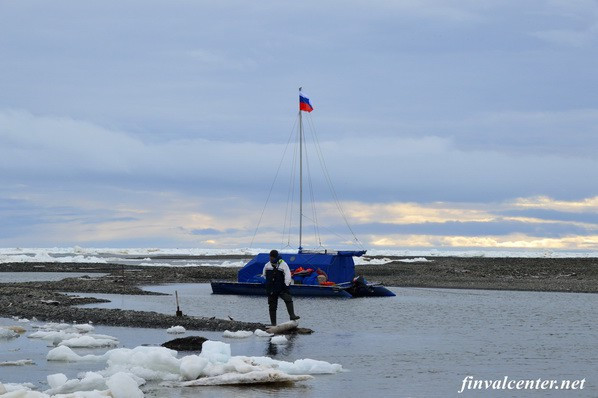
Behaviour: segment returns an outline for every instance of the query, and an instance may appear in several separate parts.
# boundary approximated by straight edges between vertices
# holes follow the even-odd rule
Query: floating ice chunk
[[[11,397],[15,398],[26,397],[48,397],[44,394],[40,395],[34,395],[37,394],[42,394],[30,390],[36,387],[31,383],[25,383],[21,384],[13,383],[6,383],[4,384],[0,383],[0,395],[3,397]],[[27,395],[28,393],[32,393],[31,395]]]
[[[223,343],[223,342],[207,340],[202,345],[202,351],[200,354],[200,356],[207,359],[211,362],[222,362],[226,363],[231,357],[231,349],[230,344]]]
[[[342,366],[339,364],[331,364],[327,362],[323,361],[315,360],[307,358],[308,359],[298,359],[293,363],[294,367],[289,373],[298,374],[331,374],[338,373],[342,371]]]
[[[108,358],[107,362],[109,367],[102,373],[106,375],[112,375],[122,371],[130,373],[140,378],[147,380],[176,380],[180,374],[180,364],[181,360],[177,358],[177,352],[163,347],[145,347],[141,346],[133,349],[128,349],[122,348],[109,351],[105,354]]]
[[[323,361],[308,359],[300,359],[293,362],[281,361],[266,357],[250,357],[251,361],[256,364],[270,368],[275,368],[290,374],[332,374],[342,372],[344,368],[339,364],[333,364]]]
[[[143,398],[144,396],[143,392],[140,390],[136,380],[132,378],[129,374],[122,372],[118,372],[110,377],[106,382],[106,384],[110,390],[112,397],[117,398]]]
[[[86,336],[94,337],[92,338],[99,339],[106,339],[113,340],[118,342],[118,338],[117,338],[113,336],[102,334],[89,334]]]
[[[260,370],[242,374],[234,373],[228,373],[217,376],[200,378],[196,380],[177,383],[162,383],[161,385],[174,387],[177,386],[198,386],[221,385],[253,384],[262,383],[270,383],[297,382],[311,379],[314,377],[307,375],[290,375],[278,370],[271,369],[269,370]]]
[[[63,380],[61,377],[57,377],[56,381],[57,383],[56,387],[52,387],[44,392],[49,395],[62,394],[67,394],[76,393],[76,396],[86,396],[88,392],[94,394],[90,396],[97,396],[100,391],[93,391],[96,390],[106,390],[106,382],[103,376],[96,372],[86,372],[82,379]],[[48,382],[50,382],[50,378],[48,378]],[[101,396],[107,396],[105,395],[98,395]]]
[[[58,331],[59,330],[65,330],[71,328],[71,325],[64,323],[55,323],[51,322],[40,326],[34,326],[34,327],[45,330],[54,330]]]
[[[275,336],[271,338],[270,342],[271,344],[280,345],[284,345],[288,344],[288,340],[287,339],[284,335],[278,335],[280,336]]]
[[[254,371],[260,370],[264,370],[263,367],[259,366],[253,362],[251,360],[249,357],[236,356],[232,358],[225,364],[225,368],[227,372],[247,373]]]
[[[167,329],[167,333],[174,334],[182,334],[186,332],[186,329],[182,326],[174,326]]]
[[[30,321],[30,320],[25,318],[22,318],[18,319],[18,322],[23,323],[29,323]]]
[[[0,328],[0,339],[9,339],[19,337],[19,334],[9,329]]]
[[[65,384],[68,380],[67,376],[62,373],[58,373],[56,374],[48,375],[47,378],[48,385],[49,385],[51,389],[56,389],[60,387]]]
[[[63,339],[68,339],[77,337],[81,334],[77,333],[68,333],[62,330],[60,331],[38,331],[33,333],[28,336],[29,338],[33,338],[49,340],[55,340],[57,337]]]
[[[255,335],[259,337],[270,337],[274,335],[272,334],[267,332],[260,329],[256,329],[254,332]]]
[[[106,360],[108,355],[110,351],[103,355],[94,355],[90,354],[82,356],[77,354],[70,348],[66,346],[58,346],[48,352],[46,359],[49,361],[74,362],[101,362]]]
[[[223,333],[223,337],[234,338],[245,338],[249,337],[253,335],[253,332],[249,331],[238,331],[234,332],[227,330],[226,329]]]
[[[0,362],[0,367],[3,366],[20,366],[31,365],[35,365],[35,363],[30,359],[22,359],[24,360],[10,361]]]
[[[80,337],[80,333],[70,333],[63,330],[57,331],[39,331],[32,333],[27,337],[37,339],[42,339],[52,343],[54,345],[59,345],[62,341],[76,338]]]
[[[66,346],[76,348],[82,348],[107,347],[114,346],[118,345],[118,341],[111,339],[105,339],[95,338],[91,336],[81,336],[79,337],[73,338],[62,341],[58,346]]]
[[[184,380],[194,380],[198,378],[209,363],[208,359],[201,357],[197,355],[190,355],[182,358],[180,365],[180,373]]]
[[[92,325],[88,324],[76,324],[72,326],[75,327],[73,328],[82,333],[87,333],[92,331],[95,329]]]

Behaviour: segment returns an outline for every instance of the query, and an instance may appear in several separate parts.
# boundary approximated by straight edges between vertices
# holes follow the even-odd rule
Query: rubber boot
[[[277,325],[276,321],[276,317],[277,313],[276,310],[271,310],[269,311],[271,323],[272,326],[276,326]]]
[[[290,319],[291,320],[296,320],[300,319],[300,317],[294,314],[294,305],[292,301],[288,301],[286,302],[285,302]]]

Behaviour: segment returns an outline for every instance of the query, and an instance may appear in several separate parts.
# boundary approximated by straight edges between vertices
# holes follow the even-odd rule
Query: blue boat
[[[290,293],[295,296],[352,298],[352,297],[380,297],[395,296],[395,294],[380,284],[367,282],[364,278],[355,275],[355,266],[353,258],[365,255],[366,250],[352,251],[309,251],[302,248],[304,214],[303,209],[303,146],[304,138],[302,112],[314,110],[311,104],[307,109],[300,105],[305,102],[306,98],[299,88],[300,106],[298,115],[299,181],[299,248],[297,253],[281,253],[281,257],[288,265],[293,274],[293,282],[290,286]],[[262,295],[266,295],[265,280],[261,275],[265,265],[269,260],[269,253],[260,253],[239,270],[237,282],[221,281],[211,281],[213,294]],[[327,176],[336,204],[356,241],[359,242],[349,225],[331,183],[329,176]]]
[[[396,296],[393,292],[379,284],[368,282],[361,278],[355,276],[354,256],[362,256],[366,251],[308,252],[302,251],[298,253],[281,253],[282,258],[293,272],[301,268],[305,270],[312,269],[313,275],[304,276],[294,275],[293,282],[290,286],[290,291],[293,296],[328,297],[348,298],[357,297],[371,297]],[[213,294],[262,295],[266,296],[265,280],[261,275],[265,264],[269,261],[269,253],[260,253],[238,271],[238,282],[216,281],[211,282]],[[334,282],[334,285],[320,285],[317,281],[317,274],[325,274],[328,281]]]

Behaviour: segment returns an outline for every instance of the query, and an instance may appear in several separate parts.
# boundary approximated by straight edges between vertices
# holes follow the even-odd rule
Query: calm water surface
[[[289,346],[281,348],[269,345],[266,339],[251,338],[239,340],[223,339],[220,332],[187,332],[231,343],[233,355],[267,355],[278,359],[291,361],[302,358],[312,358],[340,364],[349,371],[341,374],[318,376],[313,380],[290,388],[254,387],[219,387],[164,390],[154,386],[149,389],[147,396],[216,397],[360,397],[369,395],[407,397],[493,396],[502,397],[522,396],[537,397],[597,397],[598,367],[598,295],[562,293],[396,288],[397,297],[357,299],[294,298],[296,311],[301,317],[301,325],[315,330],[314,335],[293,337]],[[182,311],[189,315],[231,317],[237,320],[268,322],[266,297],[212,295],[209,284],[179,284],[145,288],[170,294],[178,289]],[[98,364],[51,364],[44,361],[48,348],[41,342],[21,337],[15,341],[0,344],[1,355],[15,359],[36,358],[37,367],[0,369],[1,381],[21,382],[26,381],[43,382],[48,373],[62,372],[73,378],[78,371],[98,369]],[[505,375],[512,379],[586,379],[585,389],[576,391],[468,391],[458,394],[463,378],[468,375],[483,379],[502,379]],[[146,310],[175,314],[174,296],[145,296],[93,295],[113,300],[109,303],[91,305],[95,307]],[[173,337],[162,330],[97,327],[97,332],[111,334],[119,338],[123,346],[132,347],[142,344],[159,344]],[[288,320],[282,300],[278,316],[280,321]],[[29,343],[18,351],[7,351],[24,343]],[[99,351],[78,350],[82,353]]]

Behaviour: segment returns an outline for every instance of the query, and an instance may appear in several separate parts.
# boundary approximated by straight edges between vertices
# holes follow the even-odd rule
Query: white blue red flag
[[[313,108],[311,104],[310,103],[309,99],[304,93],[300,92],[299,94],[300,104],[300,111],[304,111],[309,112],[313,111]]]

